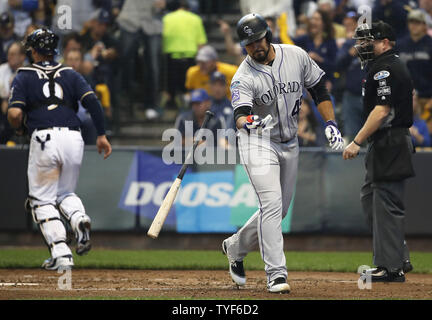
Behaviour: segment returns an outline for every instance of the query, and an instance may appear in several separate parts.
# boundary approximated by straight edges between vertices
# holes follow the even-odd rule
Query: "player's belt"
[[[68,129],[74,131],[80,131],[80,127],[78,126],[74,126],[76,127],[43,127],[34,129],[37,131],[46,130],[50,130],[59,129],[57,130]]]

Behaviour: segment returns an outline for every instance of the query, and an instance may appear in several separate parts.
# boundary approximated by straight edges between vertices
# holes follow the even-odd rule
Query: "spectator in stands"
[[[336,61],[336,71],[340,73],[343,79],[340,83],[343,89],[342,100],[342,108],[341,112],[343,121],[344,135],[349,141],[351,141],[364,124],[365,118],[364,119],[363,102],[361,88],[362,81],[365,77],[365,71],[361,69],[360,62],[357,56],[356,50],[354,48],[355,42],[352,38],[353,33],[351,29],[346,30],[347,37],[341,48],[339,49]],[[357,21],[357,14],[348,13],[346,18],[344,20],[344,24],[351,27],[351,24],[346,21]]]
[[[231,83],[233,77],[238,68],[238,66],[218,61],[218,55],[215,49],[211,45],[207,45],[200,48],[196,56],[197,65],[191,67],[187,70],[185,86],[187,90],[192,90],[196,89],[203,88],[208,92],[210,87],[210,76],[213,72],[218,71],[224,75],[226,79],[227,83]],[[227,99],[231,97],[229,86],[226,89],[226,93]]]
[[[33,11],[31,15],[32,17],[32,24],[36,25],[40,25],[50,27],[52,22],[53,9],[54,5],[54,0],[37,0],[39,1],[39,5],[37,9]],[[26,29],[26,33],[24,34],[28,34],[27,31],[28,26]]]
[[[250,13],[255,13],[259,14],[265,18],[272,17],[274,25],[278,25],[277,29],[282,32],[286,32],[287,37],[291,37],[295,36],[296,28],[296,19],[293,4],[296,0],[268,0],[264,1],[248,0],[240,0],[240,9],[243,16]],[[283,17],[282,19],[285,26],[279,24],[281,16]],[[283,41],[283,37],[278,36],[282,39],[281,43],[287,43]],[[273,34],[277,37],[277,31]]]
[[[343,25],[340,24],[336,22],[334,22],[335,14],[336,4],[334,0],[318,0],[317,5],[318,5],[318,9],[322,11],[322,12],[326,12],[332,22],[333,27],[334,31],[334,35],[335,39],[342,39],[346,38],[346,31]]]
[[[181,113],[177,118],[175,124],[175,128],[181,131],[183,147],[186,143],[186,139],[190,139],[187,145],[193,145],[192,141],[193,137],[202,125],[205,117],[205,112],[211,108],[211,100],[205,89],[198,89],[191,92],[191,98],[190,100],[191,110]],[[217,130],[225,128],[219,117],[212,117],[209,121],[207,128],[212,132],[213,136],[212,146],[216,147],[217,146],[226,147],[226,141],[224,137],[218,141],[217,136]],[[185,121],[189,121],[193,122],[193,130],[187,129],[188,123]],[[191,132],[191,136],[186,136],[187,132]]]
[[[81,42],[85,53],[84,58],[86,65],[90,62],[93,68],[92,73],[93,79],[97,84],[101,84],[105,83],[108,87],[111,97],[115,91],[114,75],[117,66],[115,63],[119,54],[119,47],[117,39],[108,33],[108,29],[112,22],[111,16],[110,12],[104,9],[99,9],[95,14],[93,19],[90,21],[89,28],[81,37]],[[91,70],[85,70],[85,74],[90,74]]]
[[[410,8],[410,0],[376,0],[372,9],[373,15],[374,20],[381,20],[391,25],[395,32],[397,40],[407,35],[408,32],[407,27],[407,18],[408,10],[405,8]]]
[[[11,12],[4,12],[0,14],[0,64],[7,61],[7,48],[15,41],[19,40],[19,36],[14,32],[14,18]]]
[[[277,24],[277,19],[273,16],[265,16],[264,18],[272,33],[272,43],[282,43],[281,40],[280,36],[279,27]]]
[[[233,110],[230,99],[227,98],[226,95],[227,84],[225,75],[218,71],[216,71],[211,74],[210,79],[209,94],[211,98],[211,111],[218,117],[222,119],[225,124],[225,127],[234,129],[235,127],[233,115]]]
[[[426,25],[427,23],[428,28],[428,32],[432,37],[432,1],[430,0],[419,0],[419,6],[420,10],[422,10],[425,15]]]
[[[7,62],[0,65],[0,106],[1,104],[0,113],[0,145],[5,143],[14,135],[14,131],[9,125],[7,118],[7,114],[8,100],[10,92],[11,83],[16,74],[17,69],[23,66],[26,58],[25,51],[23,47],[20,42],[13,42],[9,47],[7,51]]]
[[[186,74],[188,68],[194,65],[194,59],[197,52],[200,47],[207,43],[207,37],[201,17],[189,11],[188,10],[188,5],[186,0],[177,0],[167,3],[167,8],[174,11],[165,15],[162,20],[163,25],[162,34],[162,38],[164,58],[164,81],[165,85],[162,106],[179,107],[183,107],[183,94],[187,92],[185,86]]]
[[[82,51],[83,50],[80,36],[77,32],[72,32],[63,37],[61,46],[62,52],[62,61],[65,61],[64,60],[70,50],[78,50]],[[89,65],[89,67],[84,66],[82,62],[81,64],[81,68],[80,73],[85,75],[91,73],[93,70],[93,64],[88,61]]]
[[[6,8],[4,11],[9,11],[13,13],[14,19],[14,33],[18,35],[20,38],[24,37],[27,26],[32,23],[32,13],[39,9],[39,6],[41,1],[37,0],[2,0],[3,3],[7,1]]]
[[[401,60],[405,62],[411,74],[414,86],[418,93],[418,99],[421,110],[421,117],[426,120],[432,115],[432,37],[427,34],[427,27],[424,13],[419,10],[412,10],[408,16],[408,21],[409,35],[400,41],[397,45]]]
[[[431,147],[431,136],[428,130],[428,127],[426,121],[420,118],[421,108],[418,99],[418,94],[416,90],[414,90],[413,95],[413,116],[414,114],[413,125],[409,128],[410,132],[414,146],[419,147]]]
[[[148,94],[146,95],[148,99],[147,103],[149,108],[153,109],[159,105],[160,62],[161,40],[162,27],[161,14],[164,7],[164,1],[158,0],[147,1],[137,0],[126,0],[116,20],[120,28],[120,37],[119,39],[122,50],[121,58],[122,72],[122,84],[125,98],[131,98],[132,90],[129,90],[135,78],[135,60],[140,44],[143,44],[144,50],[144,54],[143,61],[138,64],[147,67],[145,74],[147,76],[146,86]]]
[[[345,15],[343,19],[343,25],[345,29],[346,37],[346,39],[352,39],[358,24],[358,18],[359,18],[358,14],[354,11],[348,11]]]
[[[309,103],[307,99],[303,99],[301,105],[299,114],[298,129],[298,134],[299,146],[325,146],[325,138],[321,129],[317,121]]]
[[[224,38],[225,48],[228,55],[232,56],[234,60],[237,65],[240,65],[246,56],[245,49],[241,47],[240,43],[236,42],[234,42],[232,34],[232,30],[230,26],[226,21],[222,20],[218,20],[219,28],[220,31]]]
[[[332,87],[332,83],[335,79],[333,74],[335,66],[335,61],[337,53],[337,46],[334,37],[334,29],[331,21],[327,13],[317,10],[313,14],[309,20],[308,29],[308,34],[294,39],[294,43],[307,51],[309,55],[326,73],[325,77],[327,88],[330,92]]]
[[[112,22],[110,12],[103,9],[96,12],[91,20],[89,29],[81,36],[81,42],[87,58],[94,62],[98,62],[101,64],[108,64],[113,62],[118,57],[119,46],[117,40],[107,32],[109,27]]]
[[[81,132],[85,145],[96,145],[97,134],[96,129],[89,113],[82,105],[78,100],[78,105],[79,107],[77,115],[81,121]],[[64,64],[72,68],[76,71],[82,74],[82,65],[83,59],[82,52],[78,49],[72,49],[67,51],[64,55]],[[93,86],[91,81],[88,83]],[[88,80],[89,80],[89,77],[84,77]]]

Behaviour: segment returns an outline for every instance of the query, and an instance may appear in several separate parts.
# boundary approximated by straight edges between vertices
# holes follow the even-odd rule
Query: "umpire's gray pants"
[[[368,225],[373,233],[373,263],[377,266],[383,267],[392,272],[402,269],[403,262],[409,259],[409,252],[404,237],[404,226],[405,210],[403,202],[405,181],[391,182],[371,182],[366,176],[366,181],[361,190],[361,201],[364,213],[365,213]]]
[[[239,151],[242,162],[258,197],[259,208],[240,230],[228,239],[227,244],[231,258],[240,262],[258,243],[262,258],[265,264],[265,269],[267,276],[267,281],[270,282],[279,277],[287,278],[286,262],[283,247],[282,220],[287,213],[292,197],[296,182],[299,150],[297,137],[286,143],[280,143],[268,140],[266,142],[256,136],[248,136],[242,129],[239,133]]]

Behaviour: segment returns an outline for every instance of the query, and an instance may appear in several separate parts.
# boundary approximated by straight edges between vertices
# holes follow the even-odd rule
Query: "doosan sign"
[[[257,208],[258,202],[253,188],[246,179],[240,181],[236,177],[236,170],[216,171],[196,172],[188,171],[184,178],[179,192],[164,225],[174,228],[179,232],[231,232],[236,230],[238,226],[235,217],[236,212],[246,213],[249,217]],[[145,152],[138,151],[135,156],[122,192],[122,196],[119,203],[119,207],[133,213],[149,219],[153,219],[179,170],[180,165],[166,165],[161,158]]]
[[[219,207],[228,206],[233,207],[242,204],[251,207],[257,207],[255,192],[250,184],[243,184],[233,193],[234,187],[232,183],[224,182],[217,182],[211,185],[201,182],[191,182],[181,188],[174,202],[186,207],[193,207],[203,205],[210,207]],[[133,181],[130,185],[124,201],[124,206],[144,206],[151,203],[156,206],[160,206],[173,181],[168,181],[155,185],[155,183],[146,181]]]

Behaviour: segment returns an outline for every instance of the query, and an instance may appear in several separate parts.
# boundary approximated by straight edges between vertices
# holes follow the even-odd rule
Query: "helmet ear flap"
[[[270,28],[271,27],[267,27],[266,39],[268,43],[271,43],[273,37],[272,32]]]

